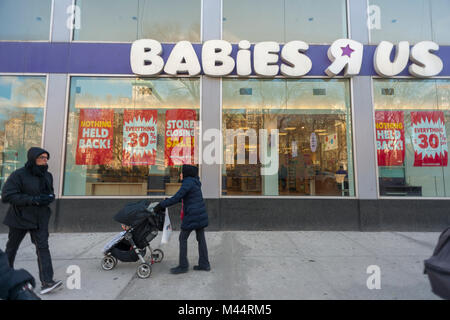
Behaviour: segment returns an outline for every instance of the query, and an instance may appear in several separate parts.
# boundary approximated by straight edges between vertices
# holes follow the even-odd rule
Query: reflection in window
[[[228,79],[223,81],[223,108],[222,123],[224,139],[224,164],[222,168],[222,194],[227,195],[279,195],[354,196],[354,192],[349,91],[348,80],[323,80],[319,79],[291,80],[236,80]],[[262,162],[259,155],[263,142],[247,136],[254,134],[257,138],[261,129],[279,129],[279,150],[273,154],[272,159],[279,162],[275,175],[261,175]],[[232,144],[227,144],[227,135],[234,135]],[[240,144],[239,135],[244,139]],[[272,152],[269,144],[268,155]]]
[[[301,40],[311,43],[330,43],[337,39],[347,37],[346,0],[285,0],[281,1],[255,0],[240,1],[236,0],[224,0],[223,5],[223,39],[235,43],[241,40],[248,40],[253,43],[261,41],[273,41],[284,43],[294,40]]]
[[[50,21],[52,0],[0,0],[0,40],[25,40],[29,41],[34,40],[49,40],[50,30]]]
[[[411,43],[415,43],[426,40],[431,40],[436,42],[441,45],[450,45],[450,35],[448,31],[450,28],[450,21],[449,17],[450,11],[450,2],[446,0],[369,0],[369,3],[372,8],[370,15],[371,21],[371,43],[376,44],[384,40],[396,43],[400,41],[408,41]]]
[[[200,42],[201,0],[167,0],[163,1],[155,0],[77,0],[76,4],[80,9],[81,28],[74,30],[74,40],[91,41],[116,41],[131,42],[137,39],[153,39],[163,42],[176,42],[182,40],[194,42]]]
[[[180,188],[179,174],[182,163],[197,163],[193,153],[195,136],[190,135],[192,122],[199,119],[199,80],[191,78],[179,78],[173,79],[165,78],[155,79],[72,77],[71,79],[64,187],[63,194],[76,196],[85,195],[172,195]],[[191,155],[190,162],[183,162],[185,158],[175,159],[178,155],[183,156]],[[179,130],[174,134],[173,125]]]
[[[383,80],[374,80],[374,96],[376,119],[376,128],[377,150],[380,196],[405,196],[446,197],[450,195],[450,171],[448,167],[448,135],[450,128],[450,80]]]
[[[1,175],[0,188],[13,171],[23,166],[27,160],[27,152],[30,147],[41,146],[46,86],[46,81],[45,77],[38,77],[28,76],[24,77],[10,76],[0,76],[0,161]]]

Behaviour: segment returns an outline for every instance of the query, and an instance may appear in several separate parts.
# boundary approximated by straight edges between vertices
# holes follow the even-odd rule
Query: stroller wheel
[[[163,251],[159,249],[154,249],[156,250],[153,250],[152,254],[152,258],[156,264],[157,263],[158,263],[162,261],[164,257],[164,255]]]
[[[101,265],[103,269],[108,271],[113,269],[117,264],[117,259],[114,257],[110,255],[106,255],[102,260]]]
[[[152,270],[151,265],[147,263],[143,263],[139,265],[137,269],[137,273],[138,277],[144,279],[150,277]]]

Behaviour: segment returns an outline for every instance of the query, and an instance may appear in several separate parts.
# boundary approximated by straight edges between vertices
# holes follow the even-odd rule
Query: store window
[[[222,168],[222,195],[310,196],[354,196],[351,115],[349,81],[344,79],[334,80],[311,79],[293,80],[279,79],[269,80],[249,79],[245,80],[231,79],[223,79],[222,132],[224,136],[224,164]],[[278,150],[269,137],[265,141],[260,138],[260,132],[265,129],[270,134],[274,128],[279,130]],[[261,168],[267,168],[270,163],[276,163],[276,171],[263,174]],[[261,147],[266,149],[261,154]]]
[[[83,41],[103,41],[132,42],[138,39],[153,39],[162,42],[177,42],[182,40],[201,42],[201,0],[79,0],[75,0],[79,10],[79,15],[75,15],[75,26],[73,39]]]
[[[50,40],[50,23],[52,7],[52,0],[0,0],[0,40],[20,40],[27,41]]]
[[[173,195],[181,185],[179,178],[182,164],[198,164],[198,150],[197,143],[200,97],[199,99],[199,78],[162,78],[156,79],[81,77],[71,77],[70,95],[63,194],[67,196],[120,196]]]
[[[450,196],[450,170],[448,166],[448,138],[450,118],[450,80],[435,80],[375,79],[374,84],[375,120],[379,185],[380,196],[401,196],[446,197]]]
[[[426,40],[431,40],[441,45],[450,45],[450,35],[448,31],[450,28],[450,21],[449,17],[450,11],[450,1],[446,0],[369,0],[369,22],[371,41],[372,44],[377,44],[384,40],[396,43],[400,41],[408,41],[412,44]]]
[[[29,148],[42,145],[42,136],[45,100],[46,84],[46,78],[34,76],[0,76],[0,163],[1,173],[0,188],[13,171],[23,166],[27,160],[27,152]]]
[[[249,0],[245,1],[235,0],[223,0],[223,39],[235,43],[241,40],[247,40],[253,43],[264,41],[273,41],[284,43],[295,40],[301,40],[310,43],[331,43],[337,39],[347,37],[347,23],[346,0],[284,0],[280,1],[260,0]]]

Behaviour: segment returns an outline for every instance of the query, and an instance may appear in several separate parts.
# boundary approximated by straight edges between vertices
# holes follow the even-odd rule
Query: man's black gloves
[[[42,194],[38,196],[34,196],[32,200],[33,204],[33,205],[40,206],[44,206],[48,205],[54,201],[55,199],[55,195],[53,194]]]

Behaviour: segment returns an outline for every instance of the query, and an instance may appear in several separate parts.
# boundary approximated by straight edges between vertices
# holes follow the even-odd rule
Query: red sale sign
[[[165,151],[165,160],[167,166],[186,164],[194,164],[195,137],[196,129],[196,110],[191,110],[178,109],[174,110],[170,110],[166,111]]]
[[[123,152],[122,165],[154,165],[156,160],[157,144],[157,110],[124,110],[123,129]]]
[[[448,148],[446,134],[444,113],[441,111],[434,111],[430,112],[411,112],[412,140],[415,154],[414,161],[414,166],[418,167],[427,166],[447,166],[448,160]]]
[[[376,140],[378,166],[399,166],[403,165],[405,157],[405,141],[404,118],[404,113],[401,111],[376,111],[375,114]]]
[[[78,133],[78,139],[76,157],[76,165],[96,165],[107,164],[111,162],[113,155],[113,131],[114,111],[112,110],[98,109],[80,109],[80,115]]]

